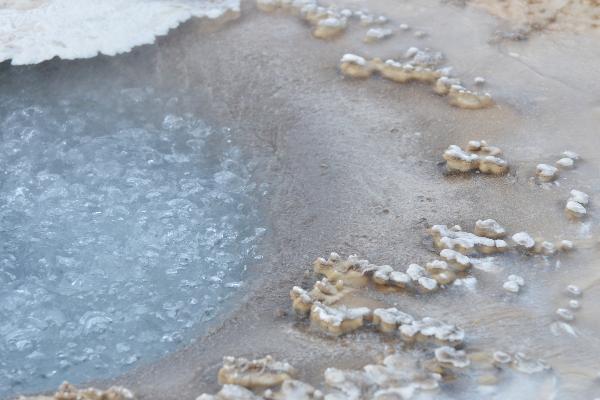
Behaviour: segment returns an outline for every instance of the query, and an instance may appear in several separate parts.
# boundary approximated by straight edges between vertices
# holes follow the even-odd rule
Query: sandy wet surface
[[[428,33],[419,40],[410,31],[376,44],[363,44],[364,28],[353,26],[340,38],[327,42],[312,39],[309,28],[298,19],[284,13],[262,14],[246,3],[242,18],[216,30],[196,21],[188,23],[151,48],[143,48],[122,59],[145,63],[158,79],[174,79],[206,98],[197,108],[242,133],[241,138],[263,167],[258,180],[268,181],[272,188],[266,207],[269,225],[264,261],[254,266],[248,292],[237,307],[206,335],[155,364],[144,366],[116,380],[136,392],[141,399],[193,399],[201,393],[218,391],[216,376],[224,354],[254,358],[269,354],[288,361],[301,372],[298,378],[320,386],[325,367],[359,368],[387,352],[402,349],[401,343],[365,330],[335,340],[313,332],[290,311],[289,291],[294,284],[309,288],[317,278],[310,272],[312,260],[333,251],[404,269],[409,263],[424,263],[436,256],[424,232],[433,224],[458,224],[471,231],[477,219],[494,218],[512,233],[526,231],[538,238],[574,240],[577,250],[571,254],[549,257],[512,254],[494,257],[489,271],[473,270],[478,283],[473,290],[454,286],[434,294],[412,296],[364,289],[371,304],[394,305],[414,315],[441,318],[461,326],[467,332],[466,350],[522,352],[547,360],[554,372],[542,379],[509,380],[500,386],[497,398],[550,398],[556,392],[561,399],[589,398],[600,390],[596,377],[600,369],[600,320],[593,307],[600,297],[595,199],[600,187],[597,125],[600,115],[597,32],[576,33],[566,30],[536,33],[524,41],[497,40],[495,33],[504,23],[478,9],[430,1],[400,3],[384,0],[369,1],[369,9]],[[379,79],[356,81],[341,77],[337,68],[340,57],[347,51],[371,57],[396,58],[412,45],[440,50],[464,82],[482,75],[497,104],[494,108],[473,111],[454,108],[422,84],[399,85]],[[464,145],[470,139],[483,139],[502,148],[511,168],[509,175],[500,177],[478,175],[446,176],[440,155],[449,144]],[[563,288],[575,283],[585,291],[573,326],[576,337],[562,331],[551,333],[555,310],[567,301]],[[566,149],[578,152],[583,157],[576,169],[562,173],[557,185],[540,185],[531,179],[539,162],[553,164]],[[590,215],[584,223],[568,221],[563,210],[570,189],[580,189],[591,195]],[[478,398],[474,385],[465,378],[449,385],[443,392],[454,398]],[[525,277],[526,288],[518,296],[502,291],[502,283],[511,272]],[[349,7],[364,7],[364,2],[348,2]]]

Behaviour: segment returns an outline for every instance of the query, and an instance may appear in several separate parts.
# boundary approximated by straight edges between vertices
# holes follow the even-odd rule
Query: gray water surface
[[[259,258],[256,245],[264,232],[257,213],[257,197],[265,190],[252,183],[252,168],[235,142],[235,131],[210,125],[194,111],[193,91],[164,91],[150,80],[118,74],[103,61],[93,60],[67,66],[57,60],[36,67],[0,68],[0,321],[0,397],[57,387],[64,379],[76,382],[116,375],[142,362],[155,359],[190,337],[191,330],[203,326],[223,309],[224,300],[240,289],[246,266]]]

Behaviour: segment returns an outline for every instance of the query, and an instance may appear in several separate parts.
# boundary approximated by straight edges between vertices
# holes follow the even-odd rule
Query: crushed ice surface
[[[150,89],[107,89],[94,86],[93,92],[76,87],[64,98],[37,98],[28,91],[2,91],[0,98],[0,351],[0,396],[54,388],[66,378],[75,382],[117,374],[139,362],[159,357],[193,334],[192,330],[214,317],[224,307],[223,302],[243,283],[245,266],[259,256],[255,246],[264,229],[259,227],[254,195],[258,191],[250,180],[251,174],[229,130],[210,127],[195,115],[166,112],[174,101],[160,98]]]

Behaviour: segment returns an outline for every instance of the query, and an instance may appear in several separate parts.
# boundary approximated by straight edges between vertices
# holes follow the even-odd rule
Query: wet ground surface
[[[289,291],[294,284],[310,288],[317,278],[309,273],[311,261],[332,251],[402,268],[413,262],[423,263],[435,256],[424,232],[431,224],[458,224],[471,231],[477,219],[494,218],[512,233],[523,231],[548,240],[573,239],[577,250],[569,254],[551,257],[511,254],[494,257],[487,271],[474,270],[475,288],[453,287],[432,295],[410,296],[366,290],[366,296],[379,304],[396,305],[414,315],[442,318],[465,328],[467,350],[522,352],[547,361],[554,370],[542,379],[507,380],[497,387],[496,398],[531,398],[531,393],[568,399],[591,398],[598,390],[598,318],[592,306],[598,299],[597,233],[594,201],[599,185],[596,127],[600,118],[598,72],[591,61],[600,57],[593,32],[583,35],[565,31],[537,34],[524,41],[495,40],[502,23],[479,10],[431,2],[394,4],[386,0],[369,2],[370,10],[388,16],[394,24],[405,23],[428,34],[417,39],[412,31],[397,34],[382,43],[363,44],[364,28],[355,26],[338,39],[326,42],[311,38],[309,27],[286,13],[262,14],[246,3],[242,19],[215,31],[195,22],[188,23],[152,48],[144,48],[120,59],[127,63],[142,59],[163,83],[179,82],[202,99],[198,107],[239,134],[238,141],[259,160],[258,180],[271,184],[271,193],[264,203],[268,220],[263,261],[251,265],[249,289],[237,308],[205,336],[154,364],[143,366],[115,381],[133,389],[142,399],[193,399],[201,393],[217,391],[216,374],[224,354],[257,358],[269,354],[288,361],[301,371],[299,378],[320,386],[325,367],[359,368],[391,349],[402,350],[403,345],[369,332],[354,333],[335,340],[311,331],[291,314]],[[484,110],[463,110],[452,107],[422,84],[400,85],[377,79],[358,81],[342,78],[337,69],[339,59],[347,51],[371,57],[397,57],[412,45],[443,51],[448,63],[465,82],[482,75],[498,105]],[[451,144],[465,145],[470,139],[484,139],[502,149],[511,169],[509,175],[498,177],[478,175],[446,176],[440,155]],[[565,149],[576,151],[583,157],[574,170],[562,173],[556,184],[541,185],[532,179],[537,163],[554,163]],[[575,283],[585,291],[572,326],[575,335],[554,328],[556,309],[568,302],[564,287]],[[582,222],[569,222],[563,211],[570,189],[580,189],[591,195],[590,215]],[[452,398],[476,398],[480,394],[467,377],[443,389]],[[520,274],[527,284],[517,296],[501,288],[509,274]],[[354,2],[348,5],[361,8],[364,3]]]

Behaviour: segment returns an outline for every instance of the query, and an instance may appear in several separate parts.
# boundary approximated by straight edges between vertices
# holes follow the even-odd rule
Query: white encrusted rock
[[[500,225],[496,220],[492,219],[488,219],[484,220],[480,220],[476,221],[475,226],[474,233],[477,235],[487,237],[493,239],[498,239],[502,238],[506,236],[506,232],[505,228]]]
[[[587,205],[589,202],[589,195],[584,192],[577,190],[574,189],[570,191],[570,196],[569,201],[574,201],[583,205]]]
[[[512,239],[519,248],[527,250],[531,250],[533,249],[535,245],[535,241],[528,233],[524,232],[518,232],[518,233],[513,234]]]
[[[465,350],[456,350],[455,348],[447,346],[438,347],[434,352],[437,362],[446,367],[464,368],[470,365],[470,361],[466,354]]]
[[[566,205],[565,210],[568,216],[569,216],[575,219],[580,219],[586,216],[587,212],[586,208],[580,203],[577,202],[572,200],[569,200]]]
[[[348,53],[344,55],[340,60],[340,69],[343,75],[348,76],[354,78],[367,78],[371,76],[372,70],[367,60],[360,56],[353,54]]]
[[[553,181],[558,178],[559,173],[557,168],[546,164],[538,164],[536,168],[536,174],[539,180],[543,182],[549,182]]]
[[[310,318],[322,331],[336,336],[348,333],[357,329],[363,326],[365,318],[370,316],[371,312],[368,308],[364,307],[354,308],[350,308],[343,306],[335,308],[326,306],[316,301],[311,308]]]
[[[373,324],[377,326],[380,331],[388,333],[396,331],[400,325],[405,324],[409,324],[413,322],[414,318],[410,315],[401,311],[394,307],[392,308],[381,308],[373,310]]]
[[[296,372],[292,366],[286,362],[277,361],[270,356],[255,360],[249,360],[245,358],[223,357],[223,365],[218,374],[218,380],[221,385],[229,384],[242,386],[249,389],[269,387],[280,384],[287,379],[291,379]]]

